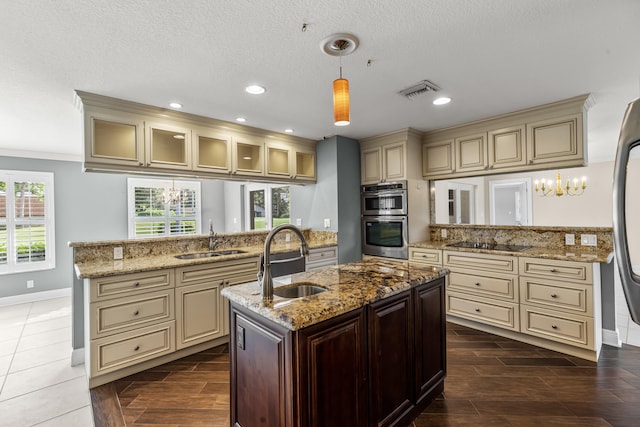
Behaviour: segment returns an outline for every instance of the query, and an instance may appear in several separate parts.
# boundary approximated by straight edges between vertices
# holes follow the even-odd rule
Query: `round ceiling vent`
[[[334,34],[322,40],[320,44],[321,51],[330,56],[345,56],[350,54],[355,51],[359,44],[359,41],[357,37],[351,34],[343,33],[337,33],[339,34]]]

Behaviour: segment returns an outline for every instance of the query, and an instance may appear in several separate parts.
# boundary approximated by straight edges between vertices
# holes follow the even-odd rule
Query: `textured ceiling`
[[[230,121],[239,115],[247,117],[249,125],[279,132],[291,126],[297,135],[314,139],[337,134],[357,139],[410,127],[423,131],[441,128],[591,92],[595,104],[589,112],[589,154],[592,161],[613,159],[622,116],[627,103],[640,95],[640,0],[407,0],[403,1],[325,0],[214,1],[154,0],[30,0],[18,1],[0,0],[2,23],[0,27],[0,154],[55,158],[80,159],[82,154],[82,120],[74,99],[74,89],[165,107],[171,100],[184,103],[184,111]],[[331,83],[338,75],[338,59],[322,54],[319,41],[336,32],[354,33],[361,41],[357,51],[343,59],[343,75],[351,81],[351,125],[339,129],[332,124]],[[439,85],[454,102],[443,107],[432,106],[432,93],[411,101],[399,96],[396,92],[425,78]],[[244,93],[243,88],[252,82],[266,86],[267,93],[258,97]]]

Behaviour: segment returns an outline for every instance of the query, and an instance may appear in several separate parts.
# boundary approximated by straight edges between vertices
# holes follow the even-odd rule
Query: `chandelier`
[[[582,177],[580,182],[577,177],[573,179],[572,186],[567,178],[566,183],[563,187],[560,171],[559,173],[558,171],[555,186],[552,180],[534,180],[536,194],[543,196],[562,196],[564,195],[575,196],[583,194],[586,188],[586,177]]]

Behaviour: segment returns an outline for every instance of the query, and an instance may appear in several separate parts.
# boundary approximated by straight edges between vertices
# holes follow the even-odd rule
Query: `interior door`
[[[531,193],[530,189],[531,185],[531,179],[524,179],[520,180],[496,180],[490,182],[490,225],[532,225]]]

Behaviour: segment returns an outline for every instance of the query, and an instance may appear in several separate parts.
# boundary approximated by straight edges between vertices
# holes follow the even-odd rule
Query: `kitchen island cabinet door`
[[[445,301],[444,278],[440,280],[426,284],[416,288],[415,309],[415,349],[416,367],[415,371],[417,404],[420,405],[422,399],[434,394],[434,388],[438,386],[442,387],[442,381],[446,375],[446,342]]]
[[[231,367],[231,425],[238,427],[282,427],[295,425],[293,419],[293,410],[291,366],[291,333],[286,329],[269,322],[265,322],[236,306],[232,306],[230,343]]]
[[[307,426],[363,426],[367,424],[366,333],[365,310],[359,309],[298,331],[298,342],[300,366],[299,375],[299,393],[297,397],[300,410],[300,422],[296,425]]]
[[[369,368],[370,394],[370,424],[378,426],[393,425],[413,409],[414,391],[414,341],[412,299],[410,290],[373,304],[369,308],[369,350],[370,364]]]

